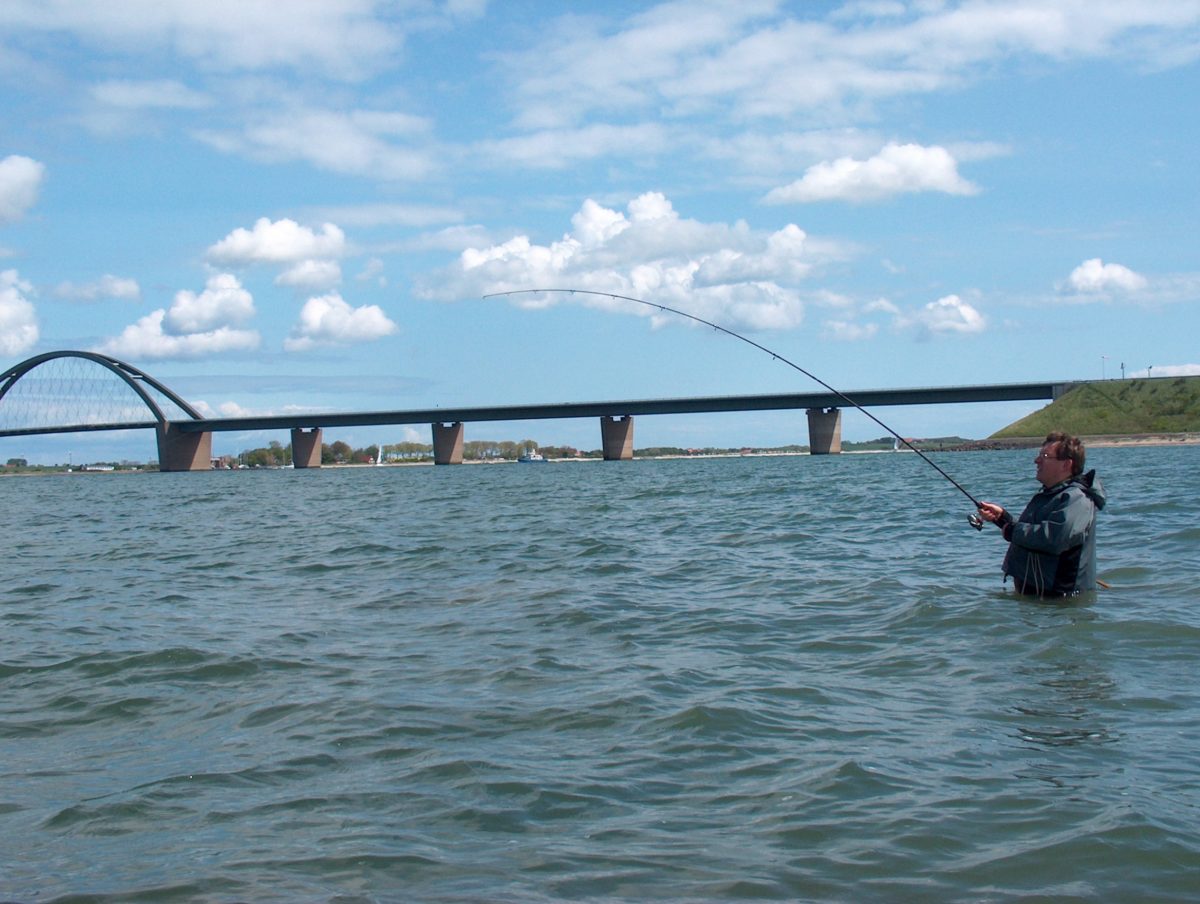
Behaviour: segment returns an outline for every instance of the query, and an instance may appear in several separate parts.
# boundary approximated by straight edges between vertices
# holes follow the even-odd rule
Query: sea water
[[[1056,605],[1017,598],[1000,583],[1001,537],[968,526],[969,500],[912,453],[551,464],[65,476],[0,479],[4,543],[0,599],[0,899],[18,901],[828,901],[1193,900],[1200,892],[1200,617],[1195,596],[1200,573],[1200,447],[1098,448],[1089,454],[1112,498],[1099,520],[1100,576],[1113,588]],[[973,495],[1019,509],[1034,491],[1032,451],[933,455]]]

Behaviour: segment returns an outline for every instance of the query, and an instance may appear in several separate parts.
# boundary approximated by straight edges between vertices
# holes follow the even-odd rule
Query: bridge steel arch
[[[194,421],[204,421],[203,416],[185,400],[164,384],[138,368],[113,357],[93,352],[73,350],[61,350],[40,354],[17,364],[0,375],[0,403],[22,377],[48,361],[63,358],[77,358],[90,361],[109,371],[127,385],[144,403],[154,419],[148,422],[71,425],[54,428],[37,428],[3,431],[3,435],[17,435],[39,433],[155,428],[161,471],[204,470],[211,468],[211,431],[182,431],[164,412],[156,400],[145,387],[149,386],[167,398]]]

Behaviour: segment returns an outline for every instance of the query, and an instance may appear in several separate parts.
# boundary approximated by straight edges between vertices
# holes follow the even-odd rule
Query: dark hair
[[[1055,453],[1055,458],[1059,460],[1070,460],[1072,464],[1072,476],[1077,476],[1083,472],[1086,454],[1084,446],[1080,439],[1064,432],[1051,432],[1045,438],[1043,445],[1052,443],[1056,444]]]

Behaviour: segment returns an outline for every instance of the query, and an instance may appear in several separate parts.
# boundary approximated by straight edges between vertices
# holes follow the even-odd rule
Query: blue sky
[[[623,293],[689,311],[754,338],[841,390],[1065,379],[1200,373],[1199,169],[1200,3],[1194,0],[1054,2],[735,2],[607,3],[184,0],[9,0],[0,6],[0,367],[58,348],[102,351],[147,370],[211,415],[393,409],[817,390],[810,380],[746,345],[681,319],[587,295],[482,299],[486,293],[551,286]],[[807,441],[803,412],[638,419],[634,445],[773,445]],[[902,434],[984,436],[1038,406],[1007,404],[878,410]],[[147,434],[0,440],[0,455],[29,457],[154,456]],[[468,426],[468,439],[522,439],[598,448],[599,427],[589,420]],[[328,431],[353,445],[429,438],[428,427]],[[217,434],[214,452],[233,452],[285,436]],[[879,426],[847,411],[844,438],[874,438]]]

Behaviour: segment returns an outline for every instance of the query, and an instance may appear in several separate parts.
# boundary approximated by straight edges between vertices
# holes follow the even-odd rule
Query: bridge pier
[[[156,432],[159,462],[159,470],[163,472],[208,470],[212,469],[212,432],[183,432],[170,422],[164,421],[157,427]]]
[[[309,468],[319,468],[321,464],[322,442],[322,431],[320,427],[307,430],[303,428],[291,428],[291,440],[293,465],[295,469]]]
[[[837,454],[841,453],[841,411],[836,408],[823,409],[810,407],[807,411],[810,455]]]
[[[634,421],[632,416],[627,415],[620,417],[604,416],[600,417],[603,455],[604,461],[630,460],[633,458],[633,429]]]
[[[461,464],[463,460],[463,446],[464,426],[461,421],[450,424],[433,423],[432,429],[434,452],[435,465]]]

